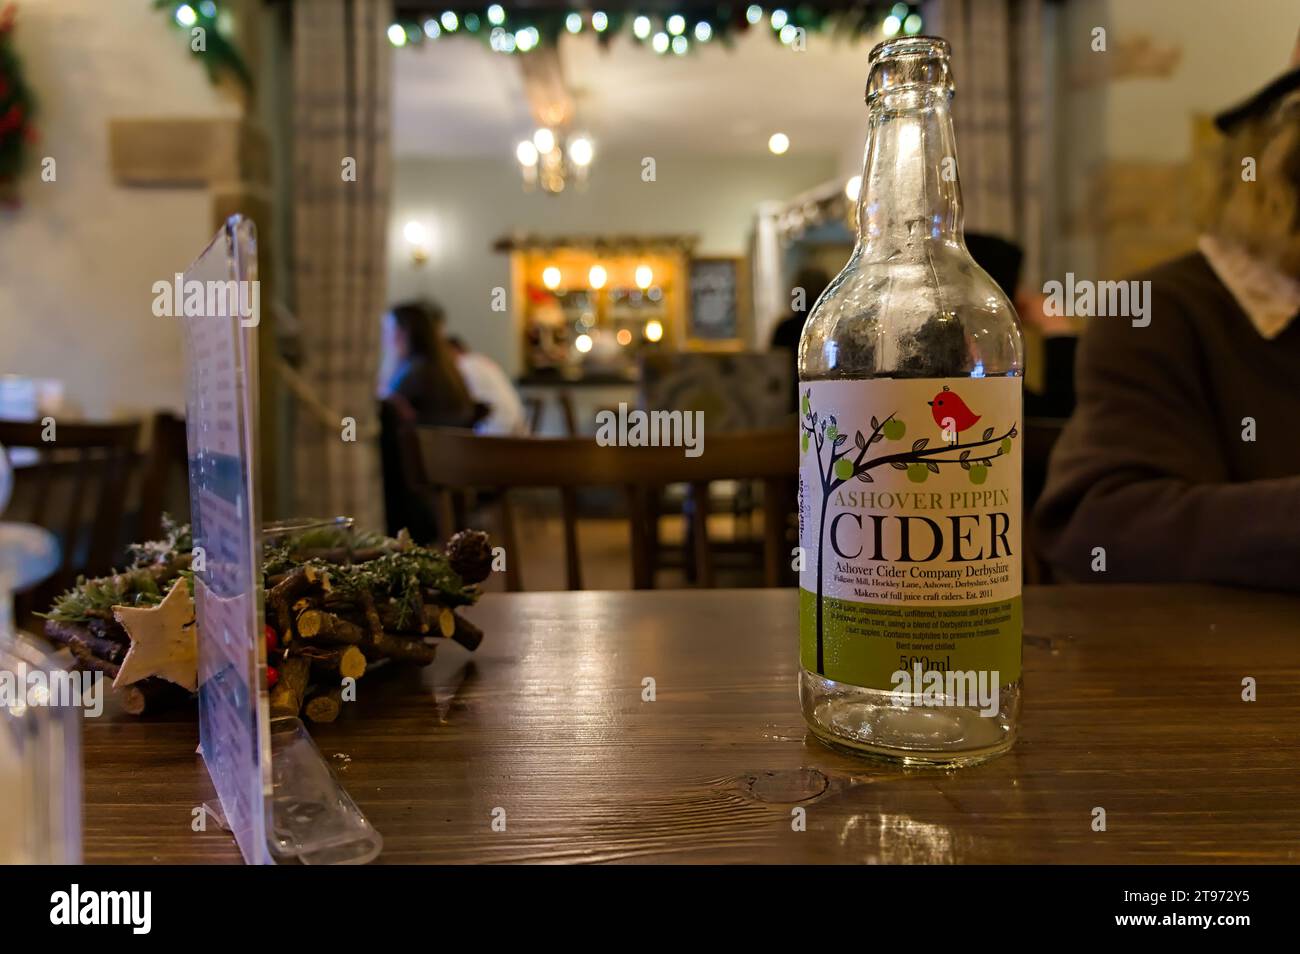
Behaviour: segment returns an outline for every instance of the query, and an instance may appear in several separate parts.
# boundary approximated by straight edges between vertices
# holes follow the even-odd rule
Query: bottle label
[[[800,389],[800,633],[802,666],[830,679],[872,689],[894,690],[899,672],[996,673],[1002,685],[1019,679],[1021,664],[1021,378],[960,378],[801,382]]]

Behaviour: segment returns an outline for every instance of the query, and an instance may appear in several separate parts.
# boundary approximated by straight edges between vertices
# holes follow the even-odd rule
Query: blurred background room
[[[1028,342],[1026,509],[1042,486],[1048,451],[1073,405],[1073,323],[1042,313],[1043,282],[1072,274],[1121,278],[1194,247],[1216,134],[1209,117],[1257,90],[1285,67],[1296,37],[1295,3],[1279,0],[1233,5],[1201,0],[931,0],[919,3],[712,3],[654,0],[629,5],[313,0],[22,0],[0,7],[0,106],[0,169],[0,443],[8,447],[14,494],[5,519],[47,525],[61,541],[62,565],[47,590],[120,562],[126,542],[158,536],[164,511],[186,518],[184,371],[178,323],[152,313],[153,284],[184,270],[230,213],[242,212],[258,224],[261,290],[260,460],[264,516],[352,514],[362,525],[443,537],[462,524],[486,525],[513,555],[488,586],[542,589],[793,583],[794,347],[805,312],[852,250],[866,120],[863,91],[870,48],[888,37],[927,33],[951,42],[957,92],[954,107],[969,244],[975,257],[1018,303]],[[709,452],[694,465],[678,449],[645,474],[590,454],[599,413],[619,406],[704,412]],[[407,440],[410,423],[461,427],[429,442]],[[41,449],[40,428],[52,418],[64,436],[57,452]]]

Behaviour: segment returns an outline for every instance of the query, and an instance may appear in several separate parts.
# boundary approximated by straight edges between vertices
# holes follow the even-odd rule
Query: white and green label
[[[1021,381],[1019,377],[802,382],[800,386],[800,536],[804,557],[800,578],[801,665],[830,679],[870,688],[893,690],[892,675],[900,670],[997,671],[1002,684],[1019,679],[1021,660]]]

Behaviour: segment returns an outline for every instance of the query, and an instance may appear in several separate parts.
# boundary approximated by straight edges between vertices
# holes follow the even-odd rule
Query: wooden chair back
[[[139,422],[94,424],[84,423],[54,423],[54,440],[46,441],[47,430],[41,423],[0,421],[0,443],[19,463],[14,468],[14,495],[4,519],[42,525],[58,537],[62,555],[57,573],[33,591],[31,601],[36,604],[73,584],[79,574],[90,576],[108,572],[120,560],[125,543],[124,516],[128,484],[136,458]]]
[[[149,447],[142,460],[139,501],[139,515],[136,537],[142,541],[158,539],[162,536],[162,518],[165,511],[178,523],[188,523],[190,519],[188,475],[188,446],[185,419],[167,411],[160,411],[153,417]]]
[[[679,483],[691,484],[696,511],[691,530],[699,585],[713,587],[716,580],[707,529],[710,482],[722,480],[756,480],[764,485],[764,578],[766,585],[778,585],[788,553],[785,537],[786,515],[793,507],[793,489],[798,467],[797,432],[792,428],[708,436],[702,455],[689,458],[681,447],[634,447],[600,446],[594,439],[483,437],[461,429],[408,428],[406,458],[411,489],[432,495],[441,532],[457,526],[452,492],[479,490],[498,491],[508,589],[522,590],[520,560],[508,491],[521,488],[551,488],[559,491],[563,523],[567,588],[582,589],[577,533],[577,489],[588,487],[621,487],[629,516],[633,588],[654,588],[651,520],[657,519],[651,498],[663,486]]]

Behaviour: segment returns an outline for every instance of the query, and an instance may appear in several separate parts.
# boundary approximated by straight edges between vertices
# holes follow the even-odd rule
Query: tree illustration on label
[[[958,454],[957,447],[946,444],[930,447],[928,438],[914,439],[910,450],[868,457],[872,446],[884,440],[896,442],[906,435],[906,424],[893,412],[882,421],[873,415],[870,420],[871,433],[867,436],[857,429],[852,447],[847,447],[849,434],[841,433],[835,415],[822,416],[813,408],[811,389],[804,394],[801,403],[801,452],[806,453],[815,448],[821,495],[817,542],[816,639],[816,672],[825,676],[823,628],[824,565],[823,556],[828,508],[833,492],[850,480],[875,482],[870,472],[884,465],[906,472],[910,482],[921,484],[933,473],[938,475],[942,466],[956,464],[967,472],[972,485],[985,483],[994,458],[1009,453],[1018,433],[1015,423],[996,436],[994,427],[985,427],[979,440],[965,445]],[[945,386],[928,405],[946,440],[955,440],[980,420],[960,396]],[[822,455],[829,448],[829,457]],[[987,453],[977,453],[983,447]]]

